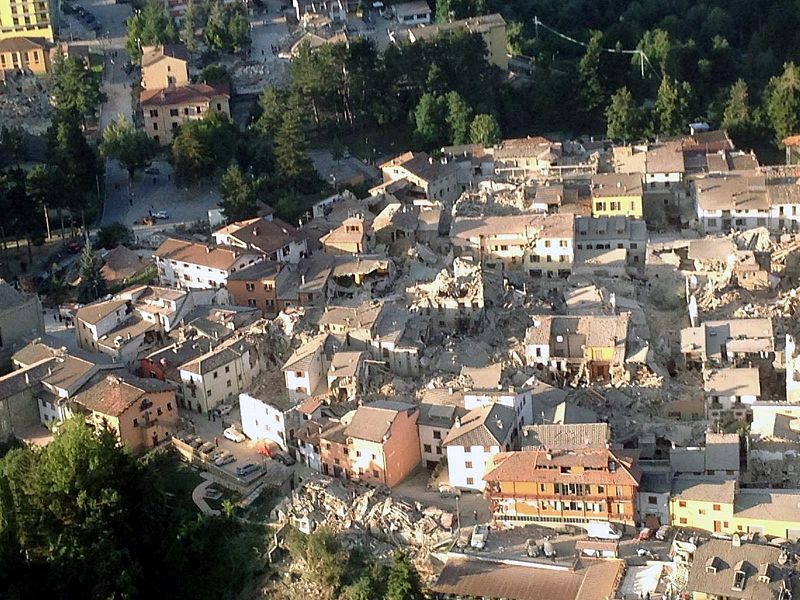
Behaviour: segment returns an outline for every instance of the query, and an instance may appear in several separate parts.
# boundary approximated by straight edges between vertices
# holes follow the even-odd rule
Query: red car
[[[646,527],[640,531],[637,539],[640,541],[648,540],[652,538],[655,532],[650,528]]]
[[[76,254],[80,252],[83,248],[84,244],[84,240],[81,238],[72,238],[65,243],[65,247],[66,251],[72,254]]]

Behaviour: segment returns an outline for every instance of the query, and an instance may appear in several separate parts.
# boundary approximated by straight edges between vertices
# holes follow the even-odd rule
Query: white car
[[[225,438],[233,442],[238,443],[244,442],[246,440],[246,436],[244,434],[233,427],[230,427],[224,430],[223,435]]]
[[[233,408],[232,405],[226,404],[220,404],[214,409],[214,413],[218,416],[224,416],[231,412]]]
[[[474,526],[470,542],[470,546],[474,549],[483,550],[485,547],[489,531],[488,526],[484,524],[478,524]]]
[[[169,219],[169,214],[165,211],[161,210],[161,211],[154,212],[152,216],[156,219],[163,220]]]

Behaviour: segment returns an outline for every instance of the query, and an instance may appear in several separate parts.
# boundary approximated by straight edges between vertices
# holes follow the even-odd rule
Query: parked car
[[[208,456],[217,448],[213,443],[209,442],[204,442],[197,450],[202,454]]]
[[[273,453],[273,458],[278,461],[287,466],[291,466],[296,463],[296,459],[291,455],[286,453],[281,452],[279,453]]]
[[[196,437],[195,439],[190,442],[189,441],[189,445],[196,449],[198,449],[207,442],[202,438],[200,437]]]
[[[644,541],[648,540],[652,538],[654,533],[652,529],[648,527],[644,527],[646,528],[641,529],[638,535],[637,539],[640,541]]]
[[[231,412],[233,407],[228,404],[220,404],[213,411],[216,416],[222,416],[226,415]]]
[[[253,475],[261,470],[261,466],[255,463],[248,463],[236,468],[236,475],[239,477],[247,477]]]
[[[152,175],[158,175],[160,174],[160,170],[155,166],[149,166],[144,170],[145,174]],[[129,64],[131,63],[127,63],[125,64]]]
[[[671,527],[667,525],[662,525],[656,532],[654,537],[658,540],[663,541],[667,539],[671,532]]]
[[[68,240],[65,244],[65,248],[68,253],[73,254],[77,254],[81,252],[83,248],[84,244],[83,238],[78,237]]]
[[[470,542],[470,546],[475,549],[481,550],[485,548],[485,547],[489,532],[488,525],[484,524],[476,524],[473,528],[473,530]]]
[[[539,557],[542,553],[542,548],[537,542],[535,538],[530,538],[526,540],[526,553],[528,557]]]
[[[444,498],[455,497],[459,497],[461,494],[460,490],[448,484],[441,483],[438,487],[440,497]]]
[[[218,457],[214,460],[214,464],[219,467],[221,467],[232,462],[236,460],[232,453],[228,451],[222,451]]]
[[[587,523],[587,531],[588,537],[592,538],[608,540],[621,540],[622,534],[613,524],[606,521],[593,521]]]
[[[227,439],[236,443],[240,443],[246,441],[246,436],[235,428],[231,426],[223,431],[223,436]]]
[[[161,210],[161,211],[154,212],[152,216],[156,219],[164,220],[169,219],[169,214],[165,211]]]

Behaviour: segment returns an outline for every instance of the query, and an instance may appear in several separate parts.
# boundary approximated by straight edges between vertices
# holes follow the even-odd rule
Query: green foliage
[[[192,180],[213,177],[218,168],[225,167],[236,154],[239,134],[235,126],[225,114],[217,111],[208,111],[203,119],[184,122],[180,127],[172,143],[172,162],[178,177],[185,180]]]
[[[89,303],[94,301],[103,296],[107,293],[105,281],[100,272],[101,263],[94,251],[91,241],[87,240],[82,252],[80,259],[80,272],[81,280],[78,289],[78,301],[82,303]]]
[[[454,20],[466,18],[486,14],[487,9],[485,0],[436,0],[435,9],[436,18],[437,22],[444,23]]]
[[[257,120],[255,121],[254,126],[259,132],[268,137],[274,138],[281,124],[284,110],[285,98],[281,91],[271,87],[266,87],[259,96],[258,107],[261,113]]]
[[[466,144],[470,142],[470,126],[472,118],[472,110],[459,93],[454,91],[449,93],[446,97],[448,111],[445,119],[449,130],[449,137],[452,144],[455,145]]]
[[[159,0],[148,0],[143,10],[134,13],[126,22],[126,50],[132,62],[139,63],[141,59],[142,47],[178,42],[178,33],[174,22],[168,12],[165,4]]]
[[[298,107],[288,107],[283,116],[282,121],[275,138],[275,155],[278,173],[281,180],[285,185],[295,191],[303,193],[309,193],[319,189],[319,179],[311,161],[306,151],[306,140],[302,125],[302,120]]]
[[[155,156],[157,151],[157,143],[150,138],[144,130],[135,128],[124,115],[121,115],[104,130],[100,148],[101,153],[106,157],[118,160],[129,173],[130,178],[133,178],[136,169],[144,168]]]
[[[475,144],[480,144],[486,147],[493,146],[499,143],[502,138],[502,133],[496,118],[490,114],[478,114],[473,120],[470,129],[471,142]]]
[[[668,32],[657,28],[656,29],[645,31],[635,49],[643,51],[650,63],[663,74],[666,72],[666,63],[670,52],[671,46]],[[641,57],[638,55],[633,55],[631,62],[636,68],[640,68]],[[652,72],[647,68],[646,73],[647,78],[652,76]]]
[[[776,141],[779,145],[783,139],[800,131],[800,69],[792,62],[784,64],[784,71],[780,76],[776,75],[770,79],[765,91],[765,104],[766,112],[776,136]]]
[[[47,133],[48,155],[47,165],[52,169],[54,181],[58,181],[58,194],[51,195],[51,200],[60,208],[79,210],[87,205],[87,197],[94,192],[99,171],[98,161],[95,149],[90,146],[81,128],[79,117],[74,113],[57,112]]]
[[[97,234],[97,247],[109,250],[113,249],[121,245],[130,245],[133,239],[133,231],[125,225],[117,222],[100,228]]]
[[[399,551],[395,553],[393,562],[389,573],[387,591],[385,598],[387,600],[423,600],[425,596],[422,591],[422,587],[418,573],[411,563],[408,555]]]
[[[212,64],[203,68],[197,79],[198,81],[212,86],[226,84],[230,82],[230,74],[226,66],[221,64]]]
[[[23,134],[21,128],[17,127],[8,128],[5,124],[0,129],[0,168],[9,166],[25,159],[25,150],[23,142]]]
[[[205,28],[203,33],[204,41],[209,50],[216,53],[227,52],[240,52],[251,45],[250,26],[242,6],[237,4],[223,5],[220,1],[216,1],[211,6]]]
[[[663,77],[654,106],[655,119],[654,126],[655,133],[663,135],[673,135],[681,133],[687,129],[690,117],[689,110],[692,92],[689,82],[679,82],[667,77]]]
[[[221,182],[222,200],[219,205],[228,222],[240,221],[256,216],[258,207],[253,188],[253,184],[244,174],[238,164],[230,165],[222,178]]]
[[[58,110],[77,113],[83,119],[93,119],[99,106],[107,98],[101,90],[101,74],[89,68],[82,59],[75,57],[64,58],[60,53],[53,66],[53,103]]]
[[[200,8],[195,4],[194,0],[188,0],[183,17],[183,22],[179,33],[181,41],[186,45],[187,49],[191,52],[196,52],[198,43],[197,34],[197,30],[200,25]]]
[[[580,88],[580,95],[581,109],[586,113],[588,125],[596,121],[599,113],[606,104],[606,95],[601,82],[600,65],[601,59],[603,34],[593,30],[588,46],[584,55],[578,63],[578,73]]]
[[[11,450],[0,462],[0,584],[16,598],[86,598],[100,600],[154,596],[182,599],[213,599],[235,597],[252,577],[254,565],[253,540],[237,521],[223,518],[206,518],[172,505],[164,491],[169,482],[163,479],[156,467],[160,458],[138,461],[118,445],[116,437],[109,430],[93,431],[77,418],[65,423],[48,446]]]
[[[744,80],[740,79],[731,87],[722,120],[723,127],[730,128],[745,125],[751,123],[751,115],[749,101],[748,87]]]
[[[640,136],[638,109],[634,102],[633,97],[629,90],[625,86],[615,92],[605,112],[607,120],[607,136],[613,140],[632,141],[636,139]]]
[[[439,147],[447,142],[448,135],[446,119],[448,104],[447,99],[442,96],[436,96],[430,93],[425,93],[421,98],[414,112],[415,136],[423,147],[427,149]]]

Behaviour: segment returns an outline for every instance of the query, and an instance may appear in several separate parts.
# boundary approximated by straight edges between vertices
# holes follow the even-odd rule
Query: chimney
[[[209,254],[210,254],[211,248],[209,246],[205,246],[206,253]]]
[[[454,423],[453,428],[460,428],[461,424],[461,420],[460,417],[457,416],[455,419]]]
[[[301,285],[305,285],[306,281],[305,274],[302,274],[301,277]]]
[[[25,379],[26,385],[30,386],[30,381],[29,374],[26,370],[25,375]]]
[[[548,451],[546,454],[546,458],[549,462],[550,461],[553,459],[553,455],[551,451]]]
[[[258,234],[258,228],[256,227],[254,227],[252,231],[253,236],[257,236]]]

